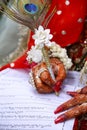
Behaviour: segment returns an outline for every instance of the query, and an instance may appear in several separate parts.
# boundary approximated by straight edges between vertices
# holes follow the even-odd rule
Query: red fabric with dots
[[[61,10],[62,12],[59,16],[56,11],[53,17],[48,25],[47,29],[48,28],[52,29],[51,30],[52,35],[53,33],[53,39],[51,39],[55,41],[59,44],[64,47],[70,44],[72,44],[77,41],[78,41],[80,34],[82,30],[84,21],[87,11],[87,0],[69,0],[70,2],[70,4],[68,5],[65,4],[65,0],[53,0],[53,1],[52,5],[55,5],[51,7],[50,12],[51,13],[53,7],[54,9],[54,6],[57,6],[57,11]],[[63,36],[61,32],[64,31],[62,30],[66,31],[66,34],[64,35]],[[81,18],[82,22],[78,22]]]

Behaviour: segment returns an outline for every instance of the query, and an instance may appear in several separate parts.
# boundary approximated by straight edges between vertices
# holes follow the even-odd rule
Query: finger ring
[[[41,73],[45,72],[43,71],[49,71],[45,68],[41,68],[37,73],[37,77],[36,75],[37,78],[40,77]]]

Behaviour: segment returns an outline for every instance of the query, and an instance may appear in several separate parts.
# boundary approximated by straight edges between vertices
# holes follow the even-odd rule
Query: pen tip
[[[56,96],[59,96],[59,92],[57,92],[55,91]]]

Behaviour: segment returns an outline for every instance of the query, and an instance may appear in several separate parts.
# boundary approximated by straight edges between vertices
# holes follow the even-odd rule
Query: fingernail
[[[62,111],[63,111],[63,107],[61,106],[59,106],[54,112],[54,114],[56,114]]]
[[[78,93],[77,92],[73,92],[67,91],[67,95],[68,94],[72,96],[76,96]]]
[[[66,120],[65,115],[66,114],[64,114],[60,115],[57,119],[55,119],[54,123],[55,121],[55,125],[56,124],[60,123]]]

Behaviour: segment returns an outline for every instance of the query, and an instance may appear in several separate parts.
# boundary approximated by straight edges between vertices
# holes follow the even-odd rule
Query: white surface
[[[62,90],[58,97],[54,93],[52,94],[38,94],[36,90],[28,83],[28,71],[26,70],[18,70],[6,69],[0,73],[0,130],[8,130],[6,129],[13,130],[71,130],[73,129],[74,119],[61,123],[60,123],[56,125],[54,123],[54,119],[59,115],[54,115],[54,111],[58,105],[59,106],[62,103],[71,98],[70,96],[66,94],[66,91],[69,90],[73,90],[77,89],[79,80],[79,74],[78,72],[74,72],[69,74],[68,79],[66,79],[62,87]]]
[[[17,25],[18,27],[17,23],[16,23],[9,19],[5,16],[4,15],[1,19],[0,17],[0,64],[2,61],[2,59],[15,49],[17,46],[18,41],[18,37],[17,34],[18,32]]]

